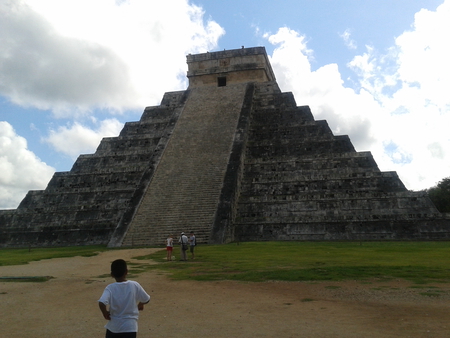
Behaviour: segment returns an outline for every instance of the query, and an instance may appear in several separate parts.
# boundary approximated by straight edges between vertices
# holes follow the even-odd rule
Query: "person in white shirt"
[[[121,258],[112,262],[111,267],[111,275],[117,282],[108,285],[105,289],[99,300],[99,306],[104,318],[109,321],[105,324],[106,332],[106,338],[133,338],[137,337],[139,311],[143,310],[145,305],[150,301],[150,297],[138,282],[127,280],[126,278],[128,271],[126,262]]]
[[[180,239],[179,237],[179,242],[181,245],[180,247],[181,261],[187,261],[187,256],[186,252],[188,249],[188,239],[184,232],[182,232],[181,235]]]
[[[173,260],[172,259],[173,243],[173,237],[174,236],[170,235],[169,236],[166,240],[167,259],[169,261]]]

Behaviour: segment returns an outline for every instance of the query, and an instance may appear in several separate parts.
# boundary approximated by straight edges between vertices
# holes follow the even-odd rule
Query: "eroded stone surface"
[[[17,209],[0,211],[0,246],[107,244],[111,246],[129,246],[162,244],[167,235],[193,231],[197,233],[198,242],[221,243],[232,241],[263,240],[358,240],[449,239],[450,219],[440,214],[425,193],[408,191],[395,172],[381,172],[370,152],[356,152],[348,136],[334,136],[326,121],[316,121],[308,106],[298,107],[292,94],[280,92],[264,48],[258,47],[187,56],[189,88],[184,91],[165,93],[160,106],[146,107],[140,121],[127,123],[118,137],[104,138],[94,154],[80,155],[69,172],[56,172],[45,190],[29,192]]]

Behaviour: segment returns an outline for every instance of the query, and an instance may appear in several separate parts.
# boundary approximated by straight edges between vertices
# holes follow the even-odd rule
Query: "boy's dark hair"
[[[118,259],[114,261],[113,261],[111,265],[111,273],[114,278],[119,278],[125,275],[127,271],[127,263],[122,259]]]

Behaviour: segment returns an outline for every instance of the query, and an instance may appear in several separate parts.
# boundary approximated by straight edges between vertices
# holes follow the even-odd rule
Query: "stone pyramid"
[[[189,87],[184,91],[166,93],[159,106],[146,107],[140,121],[126,123],[119,136],[103,139],[95,153],[78,157],[70,172],[56,172],[45,190],[29,192],[16,210],[0,210],[0,245],[6,247],[104,244],[111,247],[130,246],[163,245],[166,235],[194,231],[200,243],[224,243],[233,241],[304,240],[416,240],[449,239],[450,218],[439,213],[426,194],[407,190],[395,172],[381,172],[370,152],[356,152],[348,136],[334,136],[326,121],[316,121],[307,106],[298,107],[292,94],[280,92],[264,47],[256,47],[187,56]]]

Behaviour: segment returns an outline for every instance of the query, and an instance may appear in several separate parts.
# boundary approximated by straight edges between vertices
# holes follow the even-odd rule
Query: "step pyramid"
[[[0,210],[0,245],[6,247],[104,244],[112,247],[162,245],[169,234],[178,237],[180,232],[195,232],[199,243],[224,243],[232,241],[299,240],[441,240],[450,238],[450,218],[438,211],[425,193],[408,191],[395,172],[381,172],[370,152],[356,152],[348,136],[334,136],[326,121],[316,121],[308,106],[297,106],[293,94],[280,92],[264,47],[256,47],[187,56],[189,86],[187,90],[165,93],[160,105],[146,108],[140,120],[126,123],[119,136],[103,139],[94,154],[80,155],[69,172],[56,172],[45,190],[29,192],[16,210]]]

